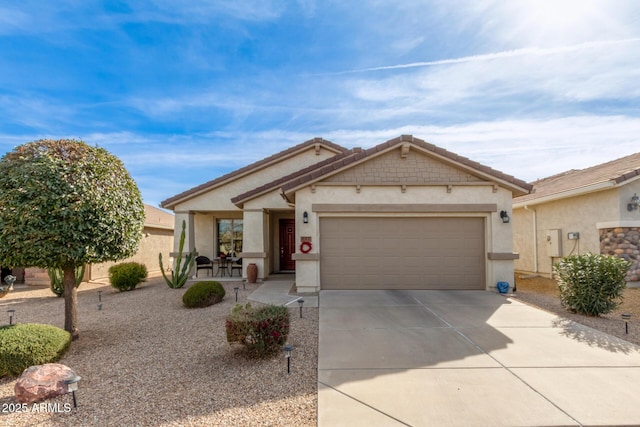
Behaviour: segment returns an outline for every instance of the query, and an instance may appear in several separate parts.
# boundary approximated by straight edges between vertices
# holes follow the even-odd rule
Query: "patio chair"
[[[242,258],[237,258],[231,265],[231,277],[233,277],[233,271],[236,270],[238,271],[239,277],[242,277]]]
[[[196,277],[198,277],[198,271],[202,269],[205,270],[209,270],[211,271],[211,275],[213,275],[213,264],[209,258],[205,256],[199,256],[195,258],[196,266]]]

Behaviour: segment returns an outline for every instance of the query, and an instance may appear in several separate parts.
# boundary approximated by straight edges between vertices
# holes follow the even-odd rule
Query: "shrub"
[[[625,275],[631,263],[623,259],[616,257],[589,253],[582,255],[575,255],[564,258],[554,266],[554,272],[557,276],[562,305],[575,313],[593,316],[610,313],[622,302],[623,292],[626,286]]]
[[[234,307],[225,324],[228,343],[236,342],[245,346],[250,355],[260,357],[270,355],[281,350],[287,339],[290,325],[289,312],[286,307],[270,305],[255,308],[248,304],[244,306],[239,304]]]
[[[121,291],[129,291],[135,289],[137,285],[145,281],[148,275],[146,265],[134,262],[127,262],[114,265],[109,268],[109,278],[111,286]]]
[[[198,282],[192,285],[184,294],[182,300],[185,307],[190,308],[198,308],[205,307],[221,302],[226,293],[223,287],[219,282],[213,281],[204,281],[202,282]]]
[[[50,280],[50,287],[53,293],[59,297],[63,297],[64,295],[63,274],[63,270],[59,268],[48,268],[48,273]],[[80,285],[84,276],[85,270],[85,264],[75,268],[76,288]]]
[[[20,375],[27,367],[58,361],[67,351],[71,343],[71,334],[55,326],[42,324],[17,324],[12,326],[7,325],[0,327],[0,377]]]

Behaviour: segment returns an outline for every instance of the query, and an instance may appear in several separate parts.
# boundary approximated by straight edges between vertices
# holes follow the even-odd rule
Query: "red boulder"
[[[14,388],[15,396],[20,403],[32,403],[68,393],[65,380],[76,375],[75,371],[64,365],[56,363],[48,363],[48,364],[32,366],[24,370],[24,371],[18,379]]]

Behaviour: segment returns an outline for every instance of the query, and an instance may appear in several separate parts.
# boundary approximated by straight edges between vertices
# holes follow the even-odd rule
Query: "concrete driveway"
[[[320,322],[318,379],[319,395],[318,426],[471,426],[640,425],[640,347],[583,326],[561,320],[556,316],[494,293],[479,291],[321,291],[320,296]]]

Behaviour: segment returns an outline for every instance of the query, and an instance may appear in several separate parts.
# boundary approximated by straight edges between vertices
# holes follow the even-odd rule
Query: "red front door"
[[[292,258],[292,255],[295,251],[295,219],[279,219],[280,240],[280,271],[291,271],[295,270],[295,262]]]

